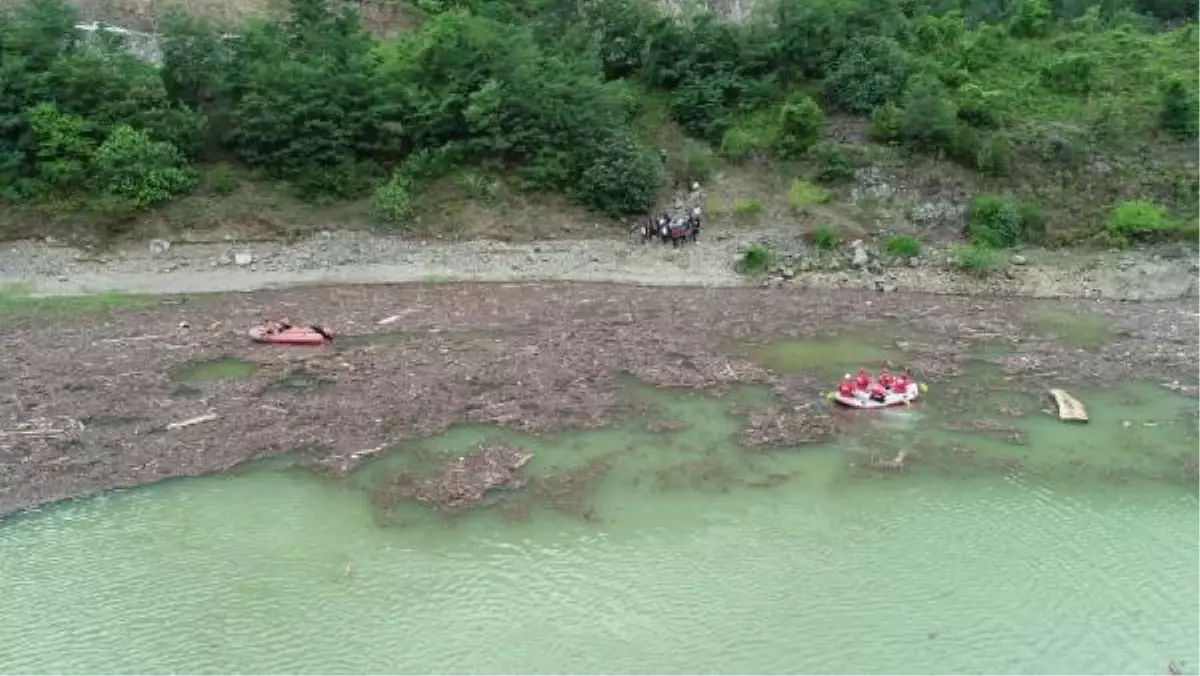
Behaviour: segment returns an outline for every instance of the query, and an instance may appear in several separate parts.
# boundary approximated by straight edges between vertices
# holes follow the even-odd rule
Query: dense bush
[[[782,106],[779,116],[778,132],[775,141],[775,150],[780,157],[793,158],[806,153],[821,137],[824,125],[824,116],[819,106],[810,97],[804,96]]]
[[[1101,152],[1095,145],[1129,146],[1197,137],[1196,31],[1194,22],[1163,30],[1160,22],[1195,21],[1195,7],[1179,0],[1120,0],[934,2],[930,0],[776,0],[769,11],[735,24],[702,10],[671,18],[639,0],[552,2],[513,0],[419,0],[420,27],[384,41],[369,34],[351,6],[319,0],[287,0],[287,15],[276,21],[250,20],[232,28],[177,14],[162,23],[161,68],[133,57],[114,36],[76,32],[78,17],[66,0],[25,0],[0,17],[0,201],[88,208],[92,203],[142,211],[190,191],[200,174],[210,195],[235,194],[238,176],[277,181],[307,200],[369,198],[380,221],[401,224],[411,221],[422,182],[448,174],[510,177],[513,188],[564,193],[592,210],[614,215],[645,211],[656,201],[665,171],[652,146],[662,136],[636,126],[650,104],[689,138],[670,132],[670,175],[677,180],[705,180],[717,168],[713,148],[732,162],[754,158],[811,159],[814,180],[830,184],[852,179],[857,159],[848,143],[823,142],[827,111],[871,118],[871,136],[912,152],[935,154],[993,176],[1020,176],[1026,163],[1040,163],[1068,178]],[[970,226],[973,239],[1001,246],[1037,235],[1037,218],[1023,202],[1000,201]],[[818,186],[798,181],[788,193],[795,209],[829,197]]]
[[[878,36],[866,36],[855,40],[838,60],[824,84],[826,95],[835,106],[847,112],[860,115],[868,114],[883,104],[897,99],[904,90],[910,70],[909,56],[895,40]]]
[[[1027,240],[1038,239],[1043,232],[1044,224],[1040,212],[1034,204],[1022,202],[1011,197],[994,195],[979,195],[970,201],[966,233],[972,243],[996,249],[1008,248]]]

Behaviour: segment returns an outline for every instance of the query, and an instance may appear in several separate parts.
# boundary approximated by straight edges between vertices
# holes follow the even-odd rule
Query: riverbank
[[[339,475],[388,445],[438,432],[457,423],[488,423],[530,431],[604,426],[623,412],[617,379],[627,374],[653,386],[722,390],[737,382],[764,383],[780,397],[777,403],[750,409],[741,439],[750,446],[791,445],[820,440],[834,433],[830,410],[814,404],[832,376],[817,367],[769,370],[753,356],[753,346],[802,337],[861,335],[894,348],[920,379],[961,389],[965,401],[977,386],[953,381],[971,360],[990,359],[999,376],[1038,393],[1050,385],[1095,383],[1138,376],[1194,389],[1198,347],[1194,302],[1132,304],[1093,300],[1087,309],[1105,332],[1085,350],[1046,327],[1032,312],[1079,316],[1076,302],[786,289],[651,289],[629,286],[558,284],[347,286],[191,297],[164,297],[157,306],[107,310],[93,317],[49,312],[11,316],[6,323],[6,365],[0,386],[15,395],[0,403],[0,513],[106,489],[227,470],[248,459],[300,448],[312,449],[310,469]],[[282,349],[253,344],[245,336],[246,328],[271,315],[331,326],[342,338],[329,348]],[[187,369],[232,356],[248,362],[245,372],[197,378]],[[207,421],[179,428],[172,425],[204,416]]]
[[[732,287],[766,285],[797,289],[830,289],[1044,298],[1068,298],[1153,301],[1196,297],[1199,262],[1194,247],[1100,252],[1025,250],[1004,255],[998,268],[983,276],[955,269],[948,245],[927,245],[919,257],[891,260],[868,241],[861,247],[866,257],[855,260],[856,248],[848,244],[835,251],[816,251],[795,231],[730,229],[708,231],[698,244],[678,249],[626,239],[572,240],[527,244],[475,241],[457,243],[421,242],[351,231],[324,231],[301,241],[170,243],[163,240],[125,245],[106,252],[88,252],[46,241],[10,242],[0,249],[0,284],[36,295],[71,295],[108,291],[144,294],[246,291],[302,285],[475,281],[500,282],[571,281],[666,286]],[[756,243],[768,243],[781,260],[763,276],[747,278],[734,269],[742,250]]]

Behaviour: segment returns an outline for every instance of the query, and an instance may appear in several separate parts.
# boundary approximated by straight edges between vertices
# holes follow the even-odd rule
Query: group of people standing
[[[876,379],[872,379],[869,373],[864,369],[860,369],[854,377],[847,373],[838,385],[838,394],[849,397],[863,393],[872,400],[879,401],[885,400],[889,392],[900,394],[905,394],[914,381],[906,371],[894,376],[886,369],[882,369]]]
[[[700,207],[694,207],[684,215],[673,218],[665,211],[658,215],[649,217],[641,226],[642,243],[646,243],[658,237],[664,244],[669,242],[676,248],[689,241],[693,242],[697,241],[701,229],[702,211]]]

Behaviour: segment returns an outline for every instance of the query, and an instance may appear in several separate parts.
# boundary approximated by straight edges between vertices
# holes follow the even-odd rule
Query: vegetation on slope
[[[0,197],[13,214],[53,215],[111,235],[189,194],[225,195],[237,191],[244,176],[283,187],[292,198],[318,204],[365,203],[375,222],[403,228],[412,222],[421,193],[450,175],[483,200],[500,190],[561,194],[593,212],[618,217],[652,209],[667,179],[699,178],[717,162],[771,162],[808,167],[808,179],[836,187],[871,157],[862,144],[954,163],[993,191],[972,213],[967,233],[978,243],[998,245],[1050,235],[1061,241],[1095,234],[1122,240],[1171,233],[1196,211],[1197,39],[1194,4],[1177,0],[1077,2],[1033,0],[776,0],[747,22],[736,25],[704,12],[673,18],[635,0],[422,0],[420,28],[387,40],[372,38],[353,11],[316,0],[291,0],[288,17],[224,26],[182,14],[162,23],[162,68],[130,56],[114,38],[87,39],[73,28],[78,16],[64,0],[25,0],[0,25]],[[827,138],[832,116],[869,119],[869,138],[840,143]],[[662,157],[654,119],[686,133],[681,156]],[[24,235],[38,219],[9,218],[7,236]],[[1058,225],[1063,206],[1074,211],[1070,225]]]

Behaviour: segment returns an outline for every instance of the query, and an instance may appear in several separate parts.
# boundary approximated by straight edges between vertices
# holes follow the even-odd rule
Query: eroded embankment
[[[1030,301],[848,292],[741,289],[667,289],[565,284],[452,285],[366,286],[277,291],[165,301],[149,309],[115,310],[89,317],[49,313],[11,317],[3,333],[5,358],[0,387],[10,395],[0,403],[0,513],[104,489],[226,469],[244,460],[302,446],[320,448],[314,459],[325,472],[344,472],[373,449],[439,431],[457,422],[493,423],[525,430],[605,426],[623,409],[617,379],[625,373],[656,386],[719,388],[735,382],[765,382],[781,396],[783,404],[751,411],[742,441],[753,444],[782,444],[820,439],[832,431],[826,412],[808,405],[829,382],[811,371],[775,375],[744,357],[740,346],[790,337],[864,332],[905,342],[909,366],[928,381],[953,376],[975,342],[1003,339],[1012,349],[1004,370],[1038,384],[1113,379],[1135,374],[1188,381],[1197,371],[1197,330],[1193,304],[1091,304],[1111,330],[1112,339],[1084,350],[1062,343],[1027,323]],[[333,347],[289,349],[251,344],[244,330],[265,316],[283,315],[297,322],[322,322],[343,336]],[[180,380],[181,369],[197,361],[233,356],[260,364],[231,378]],[[171,424],[210,414],[215,419],[173,430]]]

